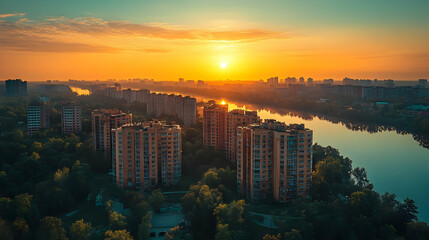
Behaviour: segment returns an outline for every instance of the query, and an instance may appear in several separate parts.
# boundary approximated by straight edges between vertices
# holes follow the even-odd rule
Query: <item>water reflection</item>
[[[72,91],[76,93],[77,93],[78,96],[85,95],[89,95],[91,94],[90,90],[86,89],[84,89],[76,87],[69,86]]]
[[[229,109],[239,108],[240,109],[246,109],[260,111],[267,111],[273,114],[277,114],[281,116],[286,116],[297,117],[303,120],[311,121],[315,118],[322,120],[328,121],[334,124],[339,124],[344,126],[348,129],[353,131],[357,131],[373,133],[377,133],[387,131],[392,131],[398,134],[403,135],[412,135],[415,141],[419,142],[420,146],[425,148],[429,148],[429,136],[420,135],[415,133],[411,133],[405,130],[396,128],[392,126],[388,126],[375,124],[367,124],[359,122],[341,119],[333,117],[322,115],[315,115],[310,113],[291,111],[286,109],[265,107],[265,106],[254,105],[239,103],[229,103]]]

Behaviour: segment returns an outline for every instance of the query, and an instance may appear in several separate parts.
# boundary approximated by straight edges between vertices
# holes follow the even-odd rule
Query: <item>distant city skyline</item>
[[[416,80],[429,77],[429,28],[428,1],[416,0],[411,2],[396,0],[364,1],[338,0],[316,1],[292,1],[276,0],[264,2],[254,0],[220,1],[199,1],[195,0],[173,1],[136,1],[119,2],[112,0],[102,1],[41,1],[18,0],[0,2],[0,79],[19,78],[30,82],[51,79],[125,79],[140,76],[162,80],[173,80],[182,75],[185,79],[220,80],[253,80],[264,79],[268,76],[286,76],[341,79],[345,76],[362,79],[375,79]]]

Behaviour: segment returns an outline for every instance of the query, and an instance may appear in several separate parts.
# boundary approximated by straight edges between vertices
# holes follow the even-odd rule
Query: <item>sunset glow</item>
[[[427,42],[429,31],[427,27],[429,16],[425,11],[429,6],[429,1],[419,0],[412,4],[403,2],[386,9],[387,0],[371,4],[351,1],[311,1],[304,3],[284,1],[273,1],[268,4],[258,1],[217,1],[201,3],[195,0],[187,0],[179,6],[173,1],[158,2],[132,1],[126,4],[111,0],[105,1],[103,5],[78,1],[42,1],[37,8],[30,7],[33,2],[26,0],[2,2],[0,16],[0,53],[1,59],[0,78],[20,77],[29,81],[52,79],[66,80],[70,79],[124,79],[140,77],[168,80],[176,80],[179,75],[189,79],[220,80],[232,79],[239,80],[258,80],[271,75],[312,77],[316,79],[345,77],[410,79],[429,78],[429,46]],[[213,68],[213,61],[222,69],[229,69],[220,75],[219,68]],[[223,59],[234,59],[234,68],[230,67],[231,63]],[[252,8],[242,8],[243,5],[252,5]]]

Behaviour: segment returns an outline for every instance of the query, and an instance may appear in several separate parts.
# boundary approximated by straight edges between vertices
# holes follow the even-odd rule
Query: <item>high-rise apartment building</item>
[[[49,128],[50,124],[49,117],[49,113],[46,105],[42,105],[32,106],[28,106],[27,109],[27,123],[28,135],[32,135],[40,130],[45,128]]]
[[[165,122],[153,121],[134,124],[127,124],[121,127],[112,130],[112,158],[114,178],[117,186],[123,188],[149,189],[156,186],[161,185],[165,186],[177,184],[181,176],[182,147],[181,138],[181,129],[179,125],[167,125]]]
[[[110,159],[112,155],[111,131],[124,125],[132,122],[132,114],[128,113],[124,113],[119,110],[115,109],[97,109],[92,112],[91,121],[92,119],[92,132],[94,148],[94,151],[98,152],[104,155],[106,159]]]
[[[162,94],[150,93],[150,101],[147,105],[147,113],[156,117],[159,117],[163,115],[177,115],[179,119],[183,120],[183,126],[189,127],[196,124],[196,116],[197,112],[196,107],[196,99],[188,96],[184,97],[180,95],[177,96],[172,94]]]
[[[138,103],[142,103],[149,104],[150,102],[150,91],[146,89],[141,89],[136,91],[136,100]]]
[[[196,124],[197,112],[196,107],[197,109],[197,105],[196,100],[197,99],[187,96],[183,98],[183,115],[184,116],[179,115],[179,119],[180,118],[183,120],[184,126],[188,127],[192,126]],[[182,107],[178,105],[177,109],[181,109]]]
[[[293,124],[289,125],[271,120],[267,120],[260,124],[253,124],[237,128],[237,191],[251,201],[256,201],[266,199],[272,197],[275,201],[286,202],[299,197],[305,198],[308,192],[311,180],[312,166],[312,141],[313,137],[312,130],[306,129],[303,124]]]
[[[6,95],[9,96],[23,96],[27,95],[27,81],[23,81],[20,79],[10,79],[5,81]]]
[[[226,158],[235,163],[236,159],[236,153],[237,131],[237,127],[259,122],[259,118],[256,111],[250,111],[235,109],[226,113],[225,135],[226,141],[225,139],[225,144]]]
[[[225,130],[226,119],[226,115],[228,111],[228,105],[217,104],[213,102],[206,105],[203,109],[203,143],[205,147],[212,147],[218,151],[225,150],[226,131]]]
[[[131,89],[126,89],[122,91],[123,98],[128,104],[136,102],[136,91],[135,91]]]
[[[62,107],[61,122],[62,128],[62,132],[66,134],[78,133],[81,132],[82,128],[81,113],[80,108],[79,106],[71,105],[67,105]]]

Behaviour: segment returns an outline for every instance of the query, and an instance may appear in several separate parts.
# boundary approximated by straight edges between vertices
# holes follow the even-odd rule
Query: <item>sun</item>
[[[228,67],[228,64],[225,62],[221,62],[220,65],[221,68],[224,69]]]

